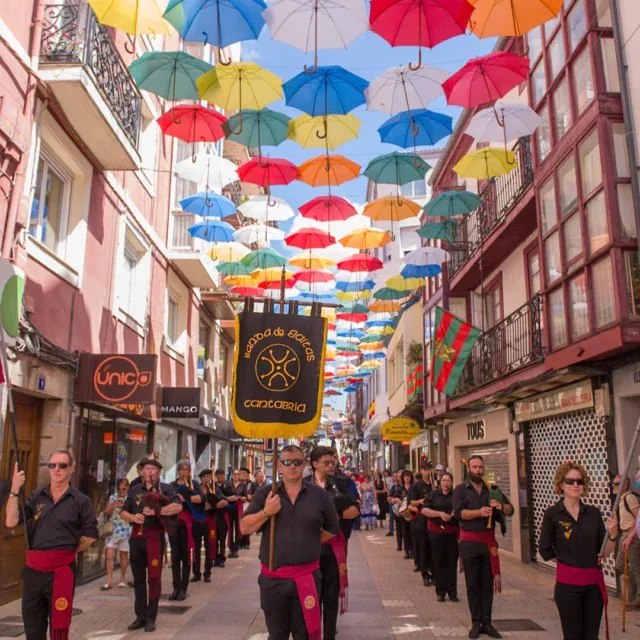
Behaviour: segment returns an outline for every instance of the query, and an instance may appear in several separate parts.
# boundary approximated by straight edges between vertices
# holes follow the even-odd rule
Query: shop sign
[[[234,437],[230,439],[232,443],[237,444],[253,446],[259,447],[263,449],[265,440],[262,438],[250,438],[238,437]]]
[[[409,418],[403,417],[397,417],[389,420],[384,423],[381,428],[381,434],[384,439],[402,442],[410,440],[419,434],[420,430],[419,424],[415,421]]]
[[[515,403],[515,418],[519,422],[570,412],[593,407],[594,403],[594,398],[591,380],[566,387],[559,390],[542,394],[533,398],[520,401]]]
[[[128,354],[122,355],[115,354],[109,355],[87,354],[81,354],[79,361],[80,367],[75,390],[74,398],[75,402],[97,402],[113,405],[124,404],[129,405],[133,404],[138,405],[153,404],[156,400],[155,380],[157,356],[153,355]]]
[[[161,413],[162,417],[185,418],[200,418],[201,396],[201,389],[198,387],[164,387],[162,390],[162,396]]]
[[[145,431],[141,430],[129,430],[124,432],[124,437],[125,441],[128,441],[134,443],[144,443],[147,441],[147,437]]]
[[[425,447],[430,445],[430,441],[429,439],[430,433],[428,430],[420,433],[413,439],[412,444],[414,448],[418,448]]]
[[[468,440],[473,441],[486,439],[486,424],[484,420],[475,420],[466,424],[467,428],[467,432]]]

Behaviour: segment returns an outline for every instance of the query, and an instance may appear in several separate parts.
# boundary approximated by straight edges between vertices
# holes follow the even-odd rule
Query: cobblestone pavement
[[[423,587],[419,574],[413,573],[413,562],[405,561],[395,549],[395,538],[385,537],[383,529],[354,532],[349,550],[349,611],[339,619],[339,638],[354,640],[373,640],[385,638],[430,640],[467,637],[469,622],[463,580],[460,575],[460,603],[437,603],[434,590]],[[264,620],[259,608],[259,595],[256,581],[259,568],[256,556],[260,538],[253,536],[251,551],[241,551],[240,559],[229,559],[225,569],[214,569],[212,584],[198,583],[191,585],[187,601],[180,603],[170,603],[163,596],[156,634],[145,636],[157,640],[214,638],[218,640],[268,640]],[[502,625],[503,637],[515,640],[562,640],[559,621],[552,598],[553,574],[547,570],[525,565],[503,556],[502,560],[504,591],[494,601],[494,617],[497,626],[515,620],[535,622],[543,630],[531,631],[508,630]],[[132,589],[113,589],[107,592],[100,591],[102,580],[78,587],[74,606],[83,612],[73,618],[71,640],[119,640],[140,637],[144,632],[128,633],[125,628],[134,618]],[[628,612],[626,634],[621,633],[621,601],[612,598],[609,610],[612,640],[640,638],[640,612]],[[19,634],[20,604],[16,602],[0,607],[0,638],[12,637],[25,638]],[[164,569],[163,593],[171,592],[170,569]]]

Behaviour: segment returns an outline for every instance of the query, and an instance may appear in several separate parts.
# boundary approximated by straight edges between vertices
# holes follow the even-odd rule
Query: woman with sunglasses
[[[554,491],[562,497],[556,504],[548,508],[544,515],[539,542],[539,552],[544,560],[557,559],[556,583],[554,597],[561,621],[564,640],[598,640],[603,609],[606,605],[607,596],[601,564],[600,550],[609,530],[609,538],[604,555],[611,553],[617,532],[617,522],[608,518],[604,521],[600,512],[596,507],[583,503],[582,499],[588,492],[589,478],[583,466],[571,461],[566,461],[557,468],[554,479]]]
[[[126,478],[122,478],[117,482],[116,492],[109,499],[109,503],[104,511],[104,515],[113,525],[113,531],[106,540],[105,547],[107,581],[100,590],[108,590],[112,588],[112,579],[115,562],[116,552],[119,552],[120,566],[120,581],[117,587],[122,588],[126,587],[125,577],[129,562],[129,540],[131,532],[130,526],[122,520],[120,515],[129,489],[129,482]]]

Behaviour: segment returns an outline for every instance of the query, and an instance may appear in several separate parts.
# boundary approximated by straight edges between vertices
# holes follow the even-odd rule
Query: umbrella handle
[[[412,116],[410,114],[410,124],[411,132],[414,138],[418,135],[420,131],[420,127],[416,125],[414,121]]]
[[[323,120],[324,128],[324,133],[321,135],[319,131],[316,130],[316,136],[320,139],[326,139],[328,135],[328,130],[327,121],[326,114]]]
[[[127,52],[128,53],[132,55],[135,54],[136,48],[136,44],[137,36],[134,36],[133,39],[132,45],[130,45],[128,41],[124,43],[124,47]]]
[[[229,66],[232,62],[232,60],[230,56],[228,60],[225,60],[224,56],[223,55],[223,49],[219,47],[218,50],[219,55],[218,56],[219,60],[218,61],[220,65],[225,66]]]
[[[418,12],[418,61],[416,65],[409,63],[408,68],[412,71],[416,71],[421,68],[422,64],[422,15],[423,13],[421,0],[419,0]]]
[[[513,166],[517,164],[517,160],[514,158],[513,162],[509,158],[509,152],[507,146],[507,142],[506,129],[504,121],[504,115],[503,118],[503,123],[502,125],[504,143],[505,151],[505,155],[506,163]],[[496,116],[497,118],[497,111]],[[495,111],[495,105],[494,108]]]
[[[269,163],[267,161],[264,165],[262,162],[263,158],[259,153],[258,162],[260,168],[266,169],[269,167]]]
[[[267,187],[267,207],[275,207],[278,203],[274,200],[272,200],[272,195],[269,187]]]
[[[414,155],[413,164],[414,168],[419,169],[424,165],[422,158],[416,155]]]
[[[238,112],[239,119],[238,130],[232,129],[231,132],[234,135],[239,135],[242,133],[243,129],[243,115],[242,110],[241,108]],[[242,83],[241,82],[241,78],[239,82]]]
[[[422,51],[421,47],[419,47],[418,52],[418,60],[416,64],[414,66],[414,63],[409,63],[408,68],[413,71],[416,71],[420,69],[422,65]]]
[[[314,5],[314,11],[315,27],[314,36],[315,40],[314,45],[314,63],[313,67],[309,67],[305,64],[303,68],[305,73],[309,75],[315,74],[318,68],[318,0],[315,0]]]
[[[331,170],[331,167],[329,155],[327,154],[326,159],[325,166],[325,170],[328,174]],[[326,136],[325,137],[326,139]]]
[[[175,104],[173,104],[170,112],[171,114],[171,119],[173,123],[177,125],[181,123],[182,119],[178,117],[179,118],[176,118],[175,113]]]

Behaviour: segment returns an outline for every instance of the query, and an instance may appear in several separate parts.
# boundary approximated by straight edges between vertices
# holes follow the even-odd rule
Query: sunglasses
[[[300,467],[304,464],[304,460],[300,459],[287,459],[279,461],[281,462],[283,466],[288,467],[292,465],[296,467]]]
[[[56,467],[62,470],[68,469],[69,465],[68,463],[48,463],[48,465],[47,465],[49,469],[55,469]]]
[[[584,479],[580,478],[581,479],[573,478],[564,478],[563,483],[569,486],[576,484],[579,486],[583,486],[586,484],[585,483]]]

